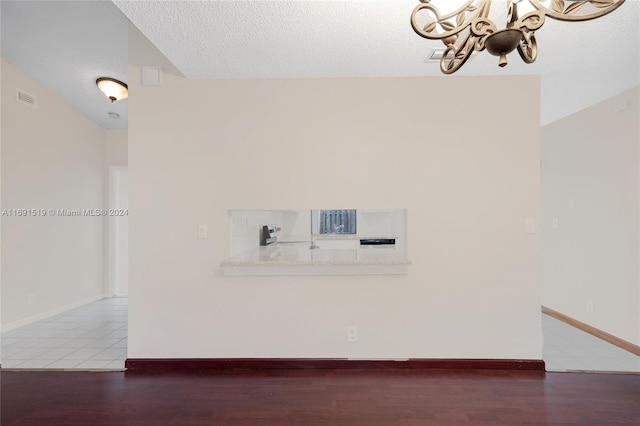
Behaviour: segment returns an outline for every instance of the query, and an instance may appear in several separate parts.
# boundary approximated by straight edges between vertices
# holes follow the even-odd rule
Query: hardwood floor
[[[374,426],[470,424],[483,425],[575,425],[640,424],[640,375],[583,374],[485,370],[308,370],[211,371],[107,372],[1,371],[1,425],[109,425],[223,425],[228,426],[351,425]]]

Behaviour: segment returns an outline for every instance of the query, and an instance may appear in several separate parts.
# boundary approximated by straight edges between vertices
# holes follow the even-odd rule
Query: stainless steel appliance
[[[273,224],[269,225],[265,225],[261,228],[260,235],[260,246],[268,246],[277,243],[277,235],[281,229],[278,225]]]
[[[393,248],[396,243],[396,238],[368,238],[366,239],[360,239],[360,248],[373,248],[377,247],[388,248]]]

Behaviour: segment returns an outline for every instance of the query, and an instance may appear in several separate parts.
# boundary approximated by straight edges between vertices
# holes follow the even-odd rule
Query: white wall
[[[110,129],[105,131],[105,205],[117,209],[128,209],[128,130]],[[107,285],[107,296],[125,296],[128,292],[128,216],[109,216],[105,222],[105,255],[105,281]]]
[[[639,167],[640,154],[639,107],[638,87],[613,98],[542,128],[542,205],[543,209],[542,268],[542,285],[543,305],[635,344],[640,344],[640,283],[639,262],[640,202]],[[628,109],[619,110],[628,101]],[[593,305],[593,311],[589,313],[588,303]]]
[[[277,211],[255,210],[235,210],[229,212],[229,218],[226,222],[219,224],[210,224],[212,235],[219,235],[219,228],[231,226],[230,251],[229,251],[231,257],[247,251],[258,247],[260,243],[261,230],[264,225],[275,224],[282,226],[283,222],[283,212]]]
[[[311,214],[310,210],[290,210],[283,213],[283,217],[282,236],[281,240],[286,241],[307,241],[311,242],[310,233],[311,235]]]
[[[114,216],[109,216],[109,223],[112,228],[114,238],[111,247],[114,256],[113,285],[114,294],[121,297],[128,295],[129,252],[128,207],[128,187],[129,183],[128,172],[125,168],[124,170],[117,170],[115,174],[114,190],[115,196],[111,205],[114,210]]]
[[[140,66],[130,65],[129,155],[130,179],[130,275],[129,358],[216,357],[333,357],[400,358],[412,357],[541,359],[539,236],[524,234],[525,217],[539,218],[539,81],[536,77],[295,80],[203,81],[164,75],[164,86],[140,86]],[[413,264],[407,276],[224,277],[218,263],[230,255],[229,209],[269,210],[308,209],[326,205],[367,209],[408,208],[408,248]],[[359,326],[359,343],[346,343],[346,326]],[[201,222],[209,225],[209,239],[199,239],[196,229]],[[330,173],[325,151],[346,153],[331,159]]]
[[[105,167],[126,167],[128,164],[128,130],[116,129],[105,130]]]
[[[94,209],[104,207],[105,145],[105,133],[103,129],[10,64],[2,60],[2,208],[67,209]],[[104,293],[104,261],[103,238],[104,219],[96,217],[53,217],[49,214],[45,217],[2,217],[2,319],[3,331],[99,297]],[[19,88],[37,97],[37,109],[16,102],[16,90]]]
[[[388,238],[397,238],[397,244],[404,245],[404,241],[406,224],[406,212],[400,208],[393,210],[385,210],[373,211],[375,210],[358,211],[357,233],[361,237]]]

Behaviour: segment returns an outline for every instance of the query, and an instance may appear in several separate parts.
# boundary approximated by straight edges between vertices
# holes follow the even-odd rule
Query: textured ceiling
[[[106,127],[126,127],[126,118],[116,123],[105,118],[108,110],[126,113],[127,101],[110,104],[95,88],[93,81],[101,74],[126,80],[127,46],[127,18],[188,78],[296,78],[441,76],[437,63],[424,63],[432,48],[442,48],[442,42],[422,39],[410,28],[409,17],[418,0],[284,1],[115,1],[90,1],[2,2],[2,55]],[[510,54],[507,68],[497,68],[497,59],[483,51],[452,77],[481,75],[538,74],[541,79],[541,124],[546,124],[640,84],[640,0],[628,0],[619,9],[607,16],[588,22],[560,22],[549,19],[537,33],[539,52],[537,63],[525,66],[516,53]],[[503,23],[506,1],[496,1],[493,7],[496,22]]]
[[[440,41],[425,40],[414,33],[409,24],[409,16],[419,0],[313,1],[211,1],[189,2],[172,1],[138,2],[114,0],[116,4],[143,33],[189,78],[269,78],[440,76],[438,64],[423,62],[432,49],[444,46]],[[523,64],[517,53],[510,54],[508,67],[502,69],[497,66],[497,59],[483,51],[457,72],[456,76],[483,75],[534,74],[541,75],[541,123],[545,124],[589,106],[639,84],[640,2],[629,0],[615,12],[599,19],[583,22],[560,22],[549,19],[538,33],[539,57],[536,63],[529,65]],[[497,23],[504,23],[506,14],[506,1],[495,1],[492,9]]]

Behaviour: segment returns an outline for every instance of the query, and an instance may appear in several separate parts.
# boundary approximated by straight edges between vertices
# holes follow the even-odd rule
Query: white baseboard
[[[98,295],[87,298],[68,305],[63,306],[40,314],[35,315],[16,321],[7,324],[3,324],[1,328],[1,332],[7,332],[24,326],[50,317],[57,315],[78,307],[106,298],[106,292]]]

